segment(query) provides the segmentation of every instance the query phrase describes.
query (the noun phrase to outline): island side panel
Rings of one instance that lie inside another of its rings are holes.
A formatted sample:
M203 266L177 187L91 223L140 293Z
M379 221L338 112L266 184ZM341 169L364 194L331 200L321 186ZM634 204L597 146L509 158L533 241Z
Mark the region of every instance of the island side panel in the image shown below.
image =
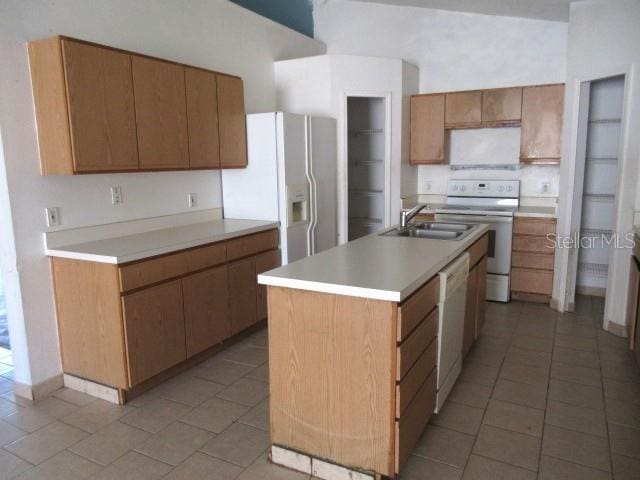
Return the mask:
M390 302L268 286L269 327L270 413L272 443L352 468L372 471L389 476L394 475L395 368L396 354L397 304Z

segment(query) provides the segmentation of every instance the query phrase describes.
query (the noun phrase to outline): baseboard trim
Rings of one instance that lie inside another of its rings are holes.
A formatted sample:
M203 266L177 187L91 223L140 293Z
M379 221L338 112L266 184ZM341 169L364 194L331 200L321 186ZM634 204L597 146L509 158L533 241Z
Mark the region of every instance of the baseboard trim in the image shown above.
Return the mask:
M626 326L615 323L611 321L608 321L606 325L606 330L610 333L619 337L626 338L628 338L628 331Z
M30 401L36 401L49 396L54 392L63 387L63 374L59 374L41 382L33 385L23 384L19 382L14 382L14 394L17 396Z
M121 405L124 404L124 398L120 390L116 388L110 387L85 379L68 374L64 374L64 386L70 389L75 390L106 401L112 403Z

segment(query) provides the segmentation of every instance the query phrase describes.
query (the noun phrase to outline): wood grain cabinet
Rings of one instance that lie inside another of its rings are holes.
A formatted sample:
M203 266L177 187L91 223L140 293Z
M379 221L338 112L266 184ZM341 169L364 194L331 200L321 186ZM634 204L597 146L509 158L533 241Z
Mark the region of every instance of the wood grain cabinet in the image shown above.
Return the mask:
M228 269L229 297L229 301L231 321L231 333L235 334L254 324L257 320L257 295L256 276L255 259L251 257L246 259L230 263Z
M278 267L281 265L281 255L279 250L271 250L255 257L255 265L256 275L263 273ZM265 285L257 285L257 320L262 320L267 318L267 289Z
M166 170L240 168L247 165L243 83L240 78L174 62L61 36L28 42L28 48L42 175Z
M415 164L436 164L445 162L445 130L444 126L445 108L445 94L434 94L432 95L419 95L411 97L410 120L410 163Z
M466 92L447 93L445 96L446 100L445 109L445 128L455 128L476 127L480 126L482 118L482 91L464 91Z
M521 162L532 163L559 163L561 155L563 114L564 102L564 84L527 87L523 87L522 104L521 139L520 156Z
M505 88L486 90L482 91L482 123L486 126L506 126L519 124L521 120L522 104L522 87L514 87L512 88Z
M462 351L464 357L469 352L475 341L479 337L484 321L486 294L486 269L488 241L488 237L485 235L471 246L468 251L470 252L470 264L466 295L465 316Z

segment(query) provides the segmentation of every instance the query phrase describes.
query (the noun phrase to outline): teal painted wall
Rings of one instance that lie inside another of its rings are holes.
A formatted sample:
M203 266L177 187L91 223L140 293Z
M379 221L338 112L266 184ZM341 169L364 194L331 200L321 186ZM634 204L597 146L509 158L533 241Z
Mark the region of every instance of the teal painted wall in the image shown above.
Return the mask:
M230 0L230 1L299 32L313 38L313 9L311 0Z

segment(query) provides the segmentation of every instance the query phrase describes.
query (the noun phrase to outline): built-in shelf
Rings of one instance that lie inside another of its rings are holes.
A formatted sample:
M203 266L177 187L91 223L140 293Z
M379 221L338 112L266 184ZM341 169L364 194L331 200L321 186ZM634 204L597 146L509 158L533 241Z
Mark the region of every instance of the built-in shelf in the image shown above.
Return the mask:
M598 119L588 120L588 123L593 124L604 124L621 123L621 118L607 118L603 119Z
M381 134L384 133L384 129L372 128L374 129L370 129L354 130L349 133L353 136Z
M350 189L349 192L355 195L366 196L378 196L383 194L384 192L381 190L358 189L357 189Z
M606 278L608 274L608 264L603 264L595 263L586 262L582 263L579 263L578 268L579 272L585 275L595 277L599 277Z
M363 226L378 226L382 224L382 219L377 218L355 217L350 217L348 222L353 222Z

